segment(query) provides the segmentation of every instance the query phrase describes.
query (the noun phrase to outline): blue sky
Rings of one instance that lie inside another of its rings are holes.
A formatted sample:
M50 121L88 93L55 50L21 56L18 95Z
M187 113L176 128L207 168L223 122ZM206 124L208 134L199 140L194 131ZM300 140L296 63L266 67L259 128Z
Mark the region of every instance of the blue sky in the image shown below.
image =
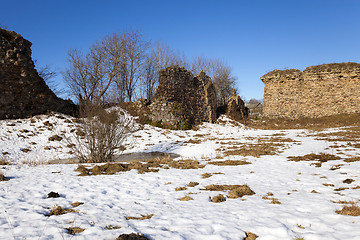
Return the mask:
M33 57L41 65L49 65L59 72L66 68L67 51L72 48L87 50L91 44L108 34L129 29L138 29L150 40L162 40L175 50L185 53L187 57L202 56L222 59L232 67L234 75L238 78L237 83L241 95L246 99L263 97L263 84L259 78L266 73L275 69L296 68L302 70L311 65L336 62L360 62L360 0L288 0L284 1L268 0L246 0L169 1L144 0L138 1L104 0L100 1L60 0L20 0L16 1L2 1L0 11L0 24L19 33L32 42ZM59 75L56 80L60 85L63 78Z

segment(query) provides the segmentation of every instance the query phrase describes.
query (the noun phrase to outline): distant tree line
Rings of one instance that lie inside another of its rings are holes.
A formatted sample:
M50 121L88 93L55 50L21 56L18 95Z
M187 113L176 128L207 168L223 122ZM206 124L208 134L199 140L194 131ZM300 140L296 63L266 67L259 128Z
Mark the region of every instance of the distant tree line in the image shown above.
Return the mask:
M233 76L231 67L223 61L202 56L188 60L184 54L180 54L172 49L162 41L152 42L147 40L141 32L132 30L108 35L90 47L86 54L77 49L71 49L68 53L68 68L63 72L63 76L71 92L72 96L76 99L77 103L86 102L90 102L94 104L131 102L139 98L149 99L153 98L158 85L159 71L169 66L174 65L184 66L187 69L191 70L195 76L202 70L211 77L217 93L218 105L225 105L235 86L236 78Z

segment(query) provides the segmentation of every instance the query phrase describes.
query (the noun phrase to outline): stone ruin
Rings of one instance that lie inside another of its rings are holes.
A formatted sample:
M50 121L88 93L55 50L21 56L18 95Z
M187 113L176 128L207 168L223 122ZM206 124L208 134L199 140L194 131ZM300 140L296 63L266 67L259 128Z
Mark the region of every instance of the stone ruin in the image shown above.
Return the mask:
M149 109L151 121L159 123L165 127L180 129L188 129L193 125L198 124L201 122L215 122L217 118L216 107L216 95L214 87L210 78L202 71L196 77L189 71L182 67L176 66L171 66L165 69L164 69L159 72L159 85L154 98L149 106Z
M20 35L12 31L8 31L0 28L0 119L13 118L22 118L45 113L49 111L54 111L72 115L76 114L77 108L71 101L66 101L59 98L51 91L44 81L39 75L35 68L34 63L31 57L31 43Z
M296 69L282 70L275 70L266 74L260 78L265 83L264 94L263 116L270 118L287 118L291 119L308 118L316 118L333 115L342 114L360 113L360 64L348 62L350 63L340 63L326 64L315 66L311 66L302 71Z
M217 102L215 89L210 77L202 71L196 77L190 72L183 67L175 66L171 66L159 72L159 85L156 93L154 99L148 100L139 100L135 103L135 107L140 115L145 115L149 122L156 126L173 129L189 129L194 125L204 122L214 123L217 119ZM230 98L226 113L227 115L235 120L242 120L247 117L248 113L244 103L234 92L233 96Z
M241 98L241 97L236 94L236 90L234 89L232 92L232 96L229 98L227 106L226 115L233 119L237 121L241 121L247 118L249 113L249 109L246 107L244 102Z

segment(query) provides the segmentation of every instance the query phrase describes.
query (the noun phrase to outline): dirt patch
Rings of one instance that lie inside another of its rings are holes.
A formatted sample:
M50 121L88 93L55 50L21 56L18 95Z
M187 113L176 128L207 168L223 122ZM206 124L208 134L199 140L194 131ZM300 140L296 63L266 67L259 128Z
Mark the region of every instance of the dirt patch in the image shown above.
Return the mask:
M302 156L290 156L288 157L289 161L293 161L297 162L302 161L317 161L316 163L312 163L311 165L315 165L317 167L321 167L323 163L329 161L342 159L338 156L326 153L321 153L317 154L311 153L313 154L309 154Z
M246 232L246 237L242 240L254 240L259 237L255 234L250 232Z
M147 172L158 172L160 168L166 169L170 168L183 169L196 169L205 167L205 165L201 165L198 161L194 160L183 160L175 161L169 158L160 159L152 160L147 162L133 161L129 163L108 163L101 165L97 165L92 168L88 168L82 165L78 165L78 167L75 171L81 172L79 176L98 175L103 174L107 175L111 175L120 172L125 172L130 170L135 169L141 174Z
M83 232L85 229L83 229L79 227L68 227L70 228L65 228L68 234L75 235L75 234Z
M233 190L244 186L248 186L246 185L222 185L210 184L212 185L205 186L205 189L201 189L201 190L212 191L220 191Z
M255 192L251 190L249 186L245 185L243 185L239 187L231 190L228 195L228 198L234 198L232 199L239 198L240 198L246 195L254 195L255 193Z
M224 195L220 194L216 196L215 196L212 198L211 199L212 202L217 203L218 203L226 201L226 197L225 199Z
M351 206L346 206L345 204L341 210L337 210L335 211L337 214L353 216L360 216L360 207L358 206L354 203L352 203Z
M57 215L61 215L72 212L78 212L75 210L71 209L63 208L60 206L57 206L53 207L49 213L45 215L48 216Z
M150 240L142 234L136 233L132 233L130 234L121 234L118 238L117 236L116 240Z
M220 166L229 166L244 165L251 164L251 162L249 162L242 160L227 160L225 161L214 161L208 162L208 164Z
M155 214L150 214L148 215L141 215L141 217L136 217L128 216L124 219L129 220L142 220L151 219L154 215Z

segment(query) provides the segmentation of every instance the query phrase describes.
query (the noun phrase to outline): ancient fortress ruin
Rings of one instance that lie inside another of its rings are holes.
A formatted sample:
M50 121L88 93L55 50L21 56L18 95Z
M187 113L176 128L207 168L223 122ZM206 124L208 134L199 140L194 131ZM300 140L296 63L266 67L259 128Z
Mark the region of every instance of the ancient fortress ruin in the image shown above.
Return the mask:
M282 70L275 70L266 74L260 78L265 83L264 94L263 116L270 118L288 118L292 119L307 118L316 118L339 114L343 114L360 113L360 64L356 63L334 63L332 64L326 64L308 67L303 71L296 69Z
M31 57L31 43L15 32L5 30L0 28L0 119L13 118L22 118L45 113L49 111L55 111L72 115L76 114L77 109L75 105L68 101L63 100L57 97L49 88L44 81L39 75L35 68L34 63Z

